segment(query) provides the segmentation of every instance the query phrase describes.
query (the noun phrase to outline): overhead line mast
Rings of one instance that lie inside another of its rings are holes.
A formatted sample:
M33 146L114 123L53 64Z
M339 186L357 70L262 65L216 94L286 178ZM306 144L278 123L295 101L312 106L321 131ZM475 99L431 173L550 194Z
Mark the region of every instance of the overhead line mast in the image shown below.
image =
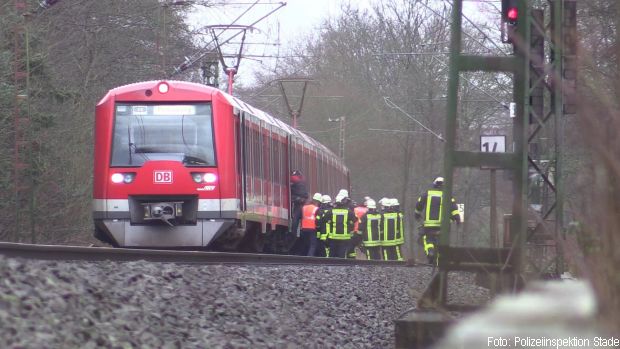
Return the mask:
M554 263L553 273L557 275L563 271L561 244L564 229L563 206L562 144L565 117L575 112L571 104L575 96L576 58L576 0L547 0L549 13L535 7L532 0L502 0L502 42L513 44L514 54L509 56L467 54L462 52L463 20L463 0L453 0L446 126L445 130L443 202L448 202L452 198L455 172L460 168L502 169L511 175L513 200L511 213L505 221L506 238L502 247L469 248L453 246L450 242L450 210L441 211L441 231L438 249L438 269L418 303L417 311L396 322L396 348L415 346L420 343L428 345L443 332L448 320L443 314L451 310L472 310L467 307L448 303L448 273L452 271L472 271L488 277L491 290L515 291L522 287L527 273L545 274L549 267L548 258L541 258L542 265L535 265L531 257L551 257ZM489 150L469 151L458 149L457 133L461 71L512 74L515 110L512 120L512 151L494 152ZM544 255L549 249L536 250L527 255L526 249L536 245L535 237L543 235L546 240L548 235L555 243L555 256ZM537 199L530 195L533 173L542 178L539 190L544 198ZM544 155L539 144L543 136L554 143ZM492 213L489 225L494 226ZM531 228L529 223L534 223L535 228Z
M219 35L205 45L208 49L204 52L193 58L188 58L180 65L174 68L174 71L167 78L171 78L193 66L197 63L202 61L203 59L217 51L222 45L229 43L234 39L243 33L244 35L246 31L239 31L222 41L219 41ZM268 3L271 5L280 5L246 26L245 27L251 28L265 19L286 5L286 2L278 2L276 3ZM234 20L231 24L227 25L229 27L235 26L238 20L242 18L250 9L246 9L243 13ZM255 1L250 8L251 8L255 5L259 4L259 0ZM211 44L216 44L216 48L208 48Z

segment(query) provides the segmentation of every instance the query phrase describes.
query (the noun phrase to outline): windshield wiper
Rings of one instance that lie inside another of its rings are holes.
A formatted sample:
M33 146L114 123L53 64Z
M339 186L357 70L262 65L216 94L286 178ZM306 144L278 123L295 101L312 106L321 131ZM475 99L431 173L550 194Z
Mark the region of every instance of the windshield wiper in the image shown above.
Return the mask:
M193 165L206 165L208 164L207 161L199 157L189 155L185 155L185 153L182 161L184 164Z

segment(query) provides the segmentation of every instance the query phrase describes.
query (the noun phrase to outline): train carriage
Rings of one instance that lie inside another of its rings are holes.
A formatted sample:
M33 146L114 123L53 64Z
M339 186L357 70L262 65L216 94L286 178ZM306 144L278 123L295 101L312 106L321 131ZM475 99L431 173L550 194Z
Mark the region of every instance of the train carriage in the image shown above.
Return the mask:
M309 192L334 193L339 189L349 187L348 170L339 158L317 141L277 119L215 88L193 83L177 81L148 81L111 89L96 107L94 160L93 215L95 227L95 237L114 246L197 249L210 247L229 250L241 249L260 251L266 242L284 251L292 242L274 242L273 236L295 236L276 233L288 231L290 224L290 170L299 169L305 175Z

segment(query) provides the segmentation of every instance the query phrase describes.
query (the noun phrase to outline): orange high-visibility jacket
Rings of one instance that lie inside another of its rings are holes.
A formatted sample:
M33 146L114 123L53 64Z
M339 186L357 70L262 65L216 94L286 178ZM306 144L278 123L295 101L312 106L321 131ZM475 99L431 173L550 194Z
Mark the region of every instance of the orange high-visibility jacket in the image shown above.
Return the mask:
M367 207L363 206L358 206L354 208L354 213L357 219L356 220L354 224L354 231L359 231L359 221L360 223L362 217L367 213L368 209Z
M315 205L311 203L312 204L307 204L303 206L302 211L301 229L316 229L316 213L319 207Z

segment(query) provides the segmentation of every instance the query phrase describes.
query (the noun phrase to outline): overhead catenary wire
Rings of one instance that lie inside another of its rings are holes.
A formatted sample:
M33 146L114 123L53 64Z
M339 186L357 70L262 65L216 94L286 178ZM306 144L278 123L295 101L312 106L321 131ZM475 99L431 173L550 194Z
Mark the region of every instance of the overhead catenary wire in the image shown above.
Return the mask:
M172 77L181 72L184 71L198 62L208 55L213 52L213 49L208 49L197 57L193 59L189 59L179 66L175 68L173 73L168 77ZM273 3L279 6L269 12L252 23L247 26L252 27L266 18L278 10L286 5L286 2ZM239 31L220 43L220 45L226 44L231 41L239 35L240 35L242 31ZM247 11L246 10L231 23L231 25L235 24ZM204 45L207 47L213 43L213 40ZM261 0L257 0L256 3L257 3Z
M459 77L465 81L471 86L477 89L492 99L506 109L509 109L509 105L506 103L498 99L480 87L475 84L469 79L465 77L461 74L459 74ZM436 57L432 55L432 59L436 59L439 63L447 67L449 66L448 64L442 61Z
M417 123L418 124L437 138L443 142L445 142L445 139L439 134L435 132L426 126L414 117L408 113L399 106L392 101L391 102L390 97L386 96L383 97L385 103L389 108L396 109L400 111L410 119Z

